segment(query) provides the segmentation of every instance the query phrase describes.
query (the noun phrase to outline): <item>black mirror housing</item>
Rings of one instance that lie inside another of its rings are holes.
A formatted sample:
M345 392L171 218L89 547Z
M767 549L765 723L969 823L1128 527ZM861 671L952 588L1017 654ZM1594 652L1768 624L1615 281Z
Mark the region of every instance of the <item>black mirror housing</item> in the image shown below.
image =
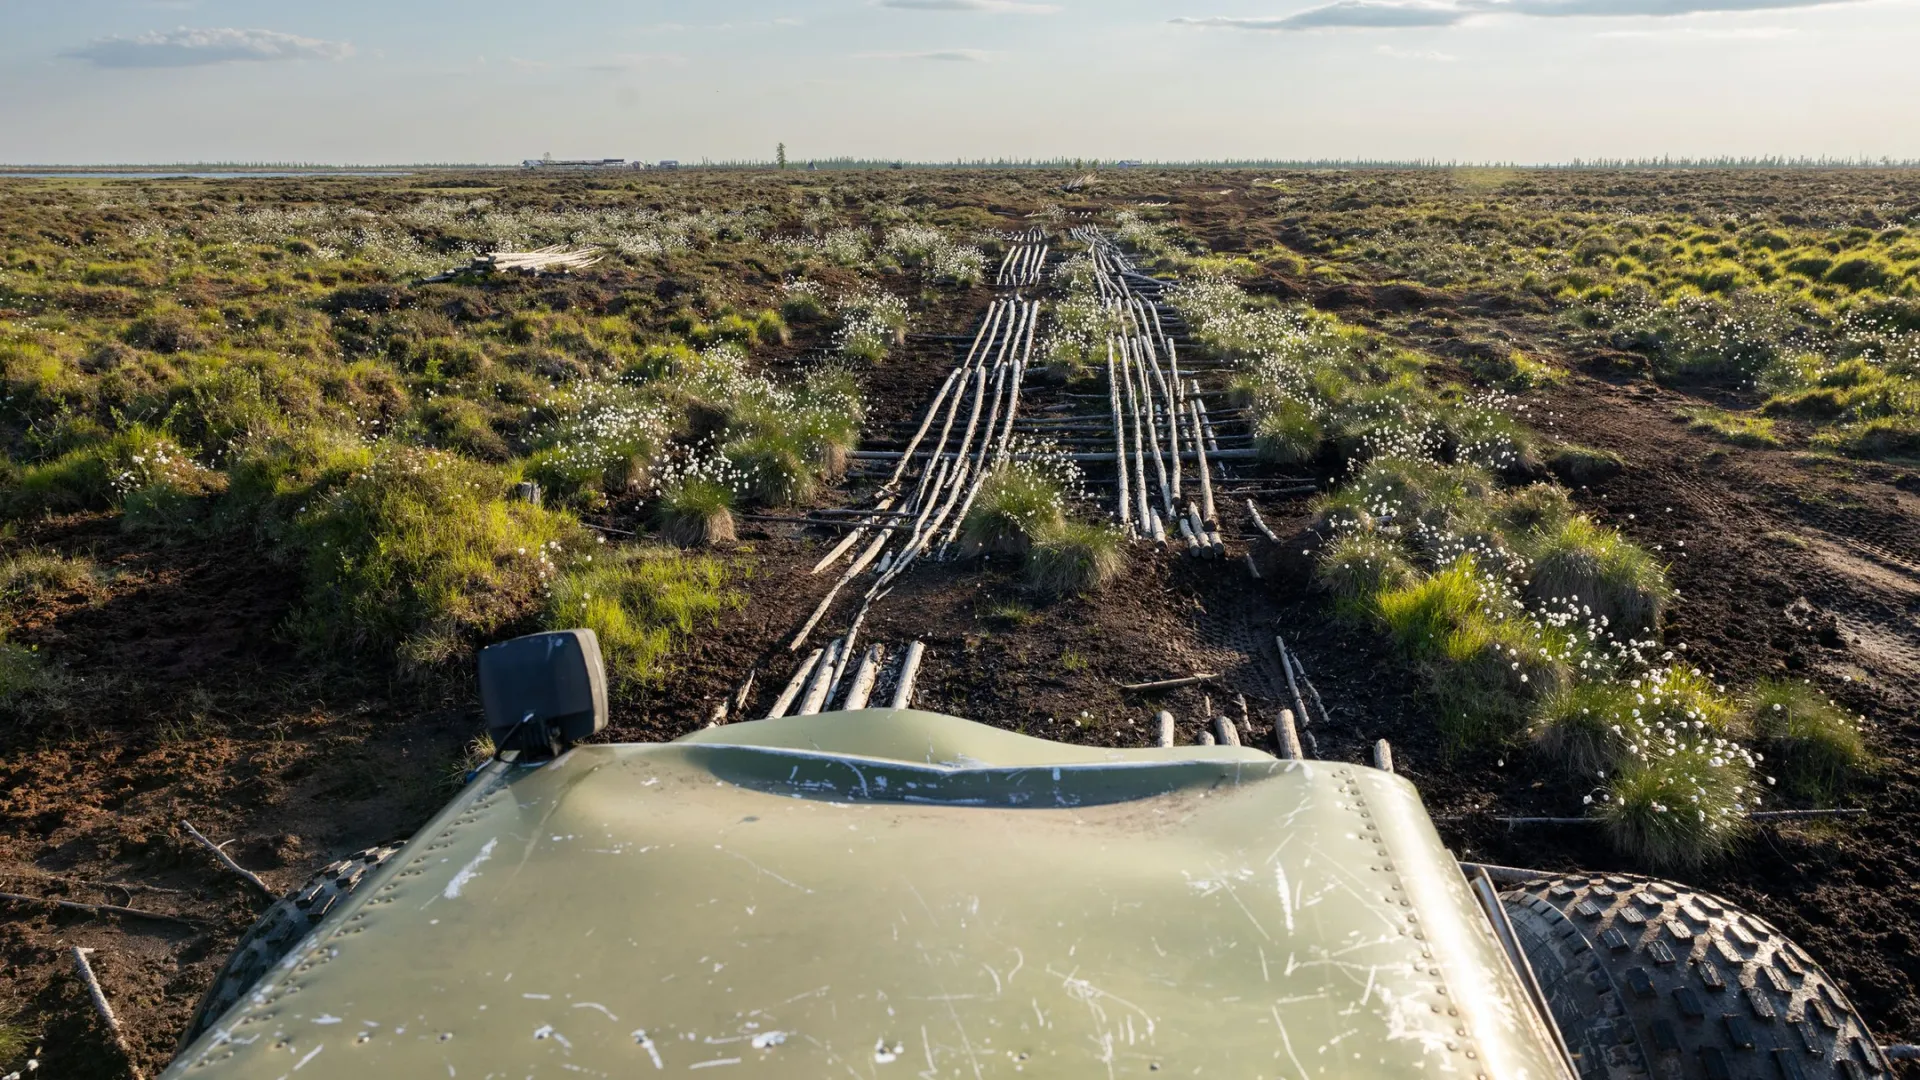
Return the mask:
M605 728L608 718L607 679L596 635L591 629L574 629L527 635L484 648L478 654L479 689L489 732L499 753L510 751L556 755Z

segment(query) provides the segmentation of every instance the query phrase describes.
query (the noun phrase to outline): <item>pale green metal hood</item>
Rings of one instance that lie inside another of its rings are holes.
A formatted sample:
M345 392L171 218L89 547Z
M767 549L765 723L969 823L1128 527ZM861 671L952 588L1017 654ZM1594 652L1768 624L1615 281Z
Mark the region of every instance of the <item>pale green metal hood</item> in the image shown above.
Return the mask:
M1354 764L1280 762L1255 750L1223 747L1118 752L1067 747L932 714L874 710L725 726L671 744L582 747L539 769L493 766L168 1070L166 1077L350 1078L635 1076L932 1078L1173 1076L1562 1078L1565 1071L1410 784Z

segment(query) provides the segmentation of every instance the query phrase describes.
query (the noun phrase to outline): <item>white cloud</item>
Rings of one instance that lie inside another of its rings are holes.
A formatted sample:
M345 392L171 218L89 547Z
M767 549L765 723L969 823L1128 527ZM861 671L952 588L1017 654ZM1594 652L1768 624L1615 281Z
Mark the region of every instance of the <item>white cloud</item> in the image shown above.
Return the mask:
M1799 30L1787 27L1767 26L1740 28L1663 27L1657 29L1608 31L1596 35L1602 38L1716 40L1779 40L1799 35Z
M876 0L878 6L907 10L971 12L1020 14L1051 14L1060 10L1059 5L1030 2L1026 0Z
M183 27L169 32L154 32L133 37L116 36L99 38L62 55L108 68L154 68L210 65L234 62L252 62L314 59L337 60L353 55L352 44L259 29L215 28L191 29Z
M992 54L984 50L974 49L945 49L939 50L889 52L871 52L855 54L856 59L883 60L985 63L992 61Z
M1181 17L1169 21L1177 24L1254 31L1298 31L1322 29L1386 29L1453 26L1480 16L1501 15L1554 18L1577 17L1666 17L1698 14L1810 8L1857 2L1853 0L1337 0L1280 17Z
M663 67L678 67L686 65L690 59L683 54L668 52L620 53L603 61L583 65L584 70L607 73L619 73L643 71Z

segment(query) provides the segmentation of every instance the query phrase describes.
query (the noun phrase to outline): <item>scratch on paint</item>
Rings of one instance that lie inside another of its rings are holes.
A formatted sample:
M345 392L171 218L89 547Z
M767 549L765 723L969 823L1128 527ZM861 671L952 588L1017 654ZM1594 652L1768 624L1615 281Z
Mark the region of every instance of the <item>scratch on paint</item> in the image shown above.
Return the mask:
M497 844L497 838L491 838L483 846L477 856L460 869L444 888L443 895L445 899L456 899L477 874L480 866L491 858Z
M323 1043L318 1045L304 1056L300 1060L294 1067L294 1071L301 1069L323 1050L325 1044Z
M760 873L773 879L789 887L807 894L813 894L813 889L798 884L760 865L750 858L740 853L727 850L720 845L715 845L715 849L744 862Z
M739 1064L743 1059L737 1057L716 1059L689 1065L689 1070L694 1070L720 1066L725 1066Z
M1279 898L1281 902L1287 931L1291 933L1295 930L1294 915L1294 906L1284 865L1276 862L1275 867L1276 886Z
M1306 1080L1307 1073L1297 1057L1291 1045L1290 1038L1276 1006L1269 1007L1282 1040L1283 1045L1289 1058L1302 1079Z
M632 1033L638 1045L647 1052L656 1070L664 1069L663 1061L654 1043L648 1036L644 1029L638 1029Z

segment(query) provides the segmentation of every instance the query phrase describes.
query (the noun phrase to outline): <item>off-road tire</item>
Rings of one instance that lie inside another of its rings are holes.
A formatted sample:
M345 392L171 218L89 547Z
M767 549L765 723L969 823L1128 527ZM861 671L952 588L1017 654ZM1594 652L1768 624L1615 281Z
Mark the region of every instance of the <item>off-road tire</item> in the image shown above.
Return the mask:
M229 959L203 997L179 1043L178 1050L184 1050L246 993L341 901L359 887L369 874L401 849L395 844L366 849L326 866L297 889L277 900L240 939Z
M1647 877L1583 875L1544 879L1507 889L1502 895L1516 933L1584 1080L1871 1080L1889 1069L1867 1027L1829 976L1800 948L1772 926L1710 894Z

